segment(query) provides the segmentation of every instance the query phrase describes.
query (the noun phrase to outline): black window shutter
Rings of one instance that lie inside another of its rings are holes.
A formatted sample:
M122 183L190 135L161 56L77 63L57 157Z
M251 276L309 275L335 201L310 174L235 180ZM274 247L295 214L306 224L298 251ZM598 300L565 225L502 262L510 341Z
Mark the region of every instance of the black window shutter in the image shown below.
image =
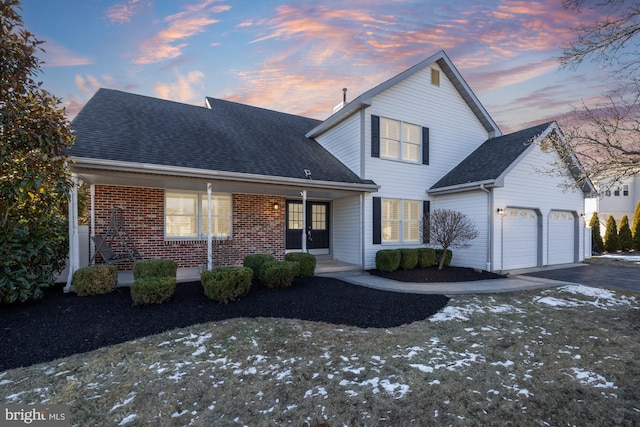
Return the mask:
M380 157L380 116L371 115L371 157Z
M373 244L381 244L382 232L382 221L381 216L382 218L381 197L373 197Z
M430 243L430 201L423 201L423 222L424 220L423 229L423 244Z
M429 128L423 126L422 131L422 164L428 165L429 163Z

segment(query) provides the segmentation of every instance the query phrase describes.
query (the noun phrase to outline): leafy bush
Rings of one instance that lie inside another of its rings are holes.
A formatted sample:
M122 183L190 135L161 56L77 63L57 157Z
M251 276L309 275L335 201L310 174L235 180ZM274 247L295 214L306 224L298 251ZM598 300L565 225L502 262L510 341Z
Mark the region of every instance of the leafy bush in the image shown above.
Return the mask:
M270 254L266 254L259 253L255 254L250 254L245 256L243 260L243 266L249 268L253 271L253 278L259 281L260 275L261 267L267 262L275 261L275 258Z
M293 286L293 281L298 273L299 266L297 262L289 261L271 261L263 264L260 271L260 275L259 279L261 283L270 288L281 288Z
M447 249L443 266L449 266L452 258L452 251L448 249ZM435 249L436 260L436 264L439 264L443 253L443 249Z
M175 261L164 259L150 259L148 260L143 260L135 261L133 265L133 271L134 279L139 279L155 277L176 277L177 268L177 264Z
M170 299L174 292L176 287L176 278L171 276L157 276L155 277L147 277L135 279L131 286L130 290L131 296L133 300L133 304L137 306L141 305L156 304L162 303Z
M285 254L285 261L290 261L299 263L298 277L302 278L307 277L313 277L315 273L316 262L316 258L312 254L297 252L292 253Z
M72 284L75 292L80 296L95 295L107 293L116 289L117 285L117 269L114 265L98 265L90 266L78 269L73 275L72 280Z
M210 271L203 271L201 275L201 282L204 288L204 292L207 297L215 301L222 303L227 303L235 300L249 292L252 282L253 271L249 268L245 267L239 267L229 266L227 267L220 267Z
M397 270L400 266L401 254L399 250L379 250L376 254L375 261L377 269L384 272L389 272Z
M418 256L418 267L423 268L427 268L436 265L436 254L435 249L431 248L417 248Z
M413 249L405 248L405 249L399 249L401 256L399 268L404 270L408 270L416 268L418 261L419 255L417 249Z

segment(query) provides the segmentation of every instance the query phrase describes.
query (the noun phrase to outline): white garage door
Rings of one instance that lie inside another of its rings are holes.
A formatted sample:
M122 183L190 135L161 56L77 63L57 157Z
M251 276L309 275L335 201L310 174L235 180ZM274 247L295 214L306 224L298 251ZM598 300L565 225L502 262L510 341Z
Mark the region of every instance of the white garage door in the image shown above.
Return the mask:
M575 262L575 240L577 236L575 236L575 217L571 212L563 211L550 211L548 219L548 229L549 233L548 246L548 265L571 263Z
M538 216L536 211L530 209L508 208L505 211L503 221L503 240L504 244L502 257L504 270L534 267L538 266Z

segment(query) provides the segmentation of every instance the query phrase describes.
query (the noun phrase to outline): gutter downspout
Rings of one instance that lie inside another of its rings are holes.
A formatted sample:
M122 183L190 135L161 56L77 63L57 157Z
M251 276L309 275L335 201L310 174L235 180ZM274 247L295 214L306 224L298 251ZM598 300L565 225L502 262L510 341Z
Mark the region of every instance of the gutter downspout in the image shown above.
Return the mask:
M212 183L207 183L207 202L208 216L207 221L208 219L207 248L207 270L210 271L213 269L212 254L212 214L211 205L212 187Z
M494 204L493 195L492 191L486 188L485 184L480 184L480 190L487 192L488 202L488 210L487 214L488 220L487 250L487 256L486 267L487 271L491 271L492 266L493 250L492 252L493 247L492 240L494 227L493 220L493 210Z
M75 272L79 267L79 247L78 224L78 177L73 173L71 180L73 184L70 191L69 208L69 219L69 253L68 274L66 286L64 288L64 292L67 293L72 290L72 279Z

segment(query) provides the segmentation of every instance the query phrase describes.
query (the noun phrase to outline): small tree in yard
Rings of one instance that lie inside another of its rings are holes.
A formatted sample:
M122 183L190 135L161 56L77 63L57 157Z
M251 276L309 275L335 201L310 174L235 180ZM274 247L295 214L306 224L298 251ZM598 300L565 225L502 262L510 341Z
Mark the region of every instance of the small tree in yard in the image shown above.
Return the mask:
M624 215L621 221L618 233L619 241L621 250L626 251L632 248L633 243L632 239L632 235L627 215Z
M70 184L66 152L72 146L73 136L63 109L58 107L60 100L48 93L34 79L40 68L41 61L34 55L42 42L24 28L22 19L18 12L20 5L19 0L2 0L0 4L0 95L0 304L37 299L43 296L42 288L53 284L55 272L62 269L67 253L66 203Z
M425 218L424 223L429 224L424 231L429 233L429 239L424 239L439 244L442 248L444 254L449 247L465 248L469 246L469 241L475 239L478 235L478 231L468 217L464 214L457 211L446 209L436 209ZM438 269L442 269L445 261L445 256L441 256L439 262Z
M597 212L594 212L591 219L589 223L589 227L591 228L592 238L592 252L598 253L598 254L602 253L604 249L604 245L600 230L600 225L598 216Z
M631 230L632 230L633 244L633 250L640 250L640 200L636 206L633 219Z
M610 215L607 221L604 239L605 250L608 252L615 252L620 249L620 243L618 234L617 229L617 225L615 219Z

